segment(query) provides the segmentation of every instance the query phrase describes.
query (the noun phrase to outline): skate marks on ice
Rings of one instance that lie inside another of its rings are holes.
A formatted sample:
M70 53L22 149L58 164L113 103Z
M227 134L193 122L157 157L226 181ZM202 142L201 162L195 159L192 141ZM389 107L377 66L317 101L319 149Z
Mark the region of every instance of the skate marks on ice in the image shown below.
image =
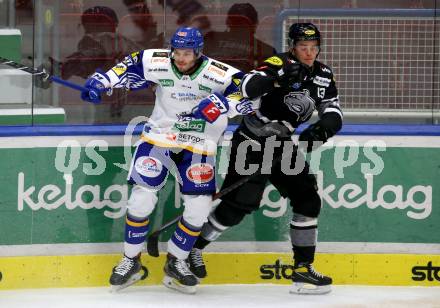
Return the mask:
M353 307L357 308L384 307L412 307L435 308L440 307L440 287L392 287L346 286L333 285L331 293L324 295L297 295L288 293L291 286L285 285L202 285L197 287L197 293L193 296L167 289L163 286L132 286L115 294L109 293L107 288L87 288L41 289L10 291L0 291L0 307L15 308L62 308L97 308L122 307L127 308L152 307L171 308L182 307L200 308L213 307L218 308L247 307L251 308L259 307L294 308L311 307L316 308L323 307L340 308Z

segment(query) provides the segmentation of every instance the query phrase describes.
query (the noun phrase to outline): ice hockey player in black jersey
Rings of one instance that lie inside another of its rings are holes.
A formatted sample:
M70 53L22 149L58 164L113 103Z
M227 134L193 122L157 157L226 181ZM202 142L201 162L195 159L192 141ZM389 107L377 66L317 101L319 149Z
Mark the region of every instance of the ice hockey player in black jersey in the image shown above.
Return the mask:
M321 206L321 200L318 194L315 175L309 173L309 165L302 159L303 168L295 174L285 172L279 158L288 147L276 146L275 142L284 143L291 140L296 127L310 119L314 110L318 111L319 120L307 127L299 136L299 147L305 151L310 152L336 134L342 128L342 113L339 103L338 93L331 68L316 60L320 52L321 38L320 33L316 26L310 23L294 23L289 30L289 51L268 58L257 68L243 77L242 84L243 95L251 99L261 99L261 105L257 112L245 117L233 136L228 172L222 187L224 189L245 176L236 167L243 164L239 147L244 141L253 144L253 149L246 152L246 165L257 164L261 169L261 175L252 177L248 182L224 196L222 201L204 224L201 234L189 256L190 267L194 274L200 278L206 277L206 269L201 255L202 249L229 227L239 224L245 216L253 211L258 210L267 181L271 182L279 191L282 196L290 199L293 212L290 228L291 242L294 254L293 293L307 293L320 294L330 292L332 279L317 272L313 266L317 236L317 224ZM295 145L290 163L291 169L303 156ZM263 148L274 147L273 161L265 159Z

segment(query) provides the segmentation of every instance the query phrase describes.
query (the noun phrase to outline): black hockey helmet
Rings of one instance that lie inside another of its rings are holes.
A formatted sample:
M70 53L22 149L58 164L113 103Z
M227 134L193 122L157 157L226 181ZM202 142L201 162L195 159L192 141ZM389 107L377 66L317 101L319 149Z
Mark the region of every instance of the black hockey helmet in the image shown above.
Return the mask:
M320 45L321 36L319 31L318 29L314 24L310 23L295 23L290 26L288 36L289 36L288 41L290 49L291 48L299 41L307 41L316 40L318 41L318 45Z

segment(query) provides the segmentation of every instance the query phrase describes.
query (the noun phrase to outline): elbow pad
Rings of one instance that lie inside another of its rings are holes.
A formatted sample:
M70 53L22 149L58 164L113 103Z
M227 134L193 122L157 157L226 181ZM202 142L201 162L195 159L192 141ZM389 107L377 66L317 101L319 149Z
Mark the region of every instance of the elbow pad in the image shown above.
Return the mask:
M274 87L274 83L275 79L270 76L266 76L259 74L250 74L245 76L241 85L241 89L243 96L250 99L254 99L259 97L271 91Z

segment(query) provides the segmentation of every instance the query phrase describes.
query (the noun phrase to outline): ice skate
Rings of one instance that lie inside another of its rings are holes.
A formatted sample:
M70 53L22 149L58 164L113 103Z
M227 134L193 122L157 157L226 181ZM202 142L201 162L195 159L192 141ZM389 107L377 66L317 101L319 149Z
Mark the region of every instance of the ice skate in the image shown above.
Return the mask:
M146 267L142 266L139 255L134 258L130 258L124 255L124 256L120 262L117 266L113 268L112 274L110 278L111 292L116 292L121 290L135 283L140 280L144 280L148 275L148 271Z
M290 293L299 294L325 294L330 292L331 290L332 279L317 272L310 263L305 263L295 266L294 272L292 277L293 283Z
M201 249L193 248L190 253L188 257L188 259L189 267L192 273L197 277L199 281L207 276L206 268L202 255L202 251Z
M190 294L194 294L196 291L196 286L198 282L196 277L192 274L187 265L186 260L178 259L174 256L168 253L166 263L164 267L165 275L163 280L163 284L167 287L178 291L183 293Z

